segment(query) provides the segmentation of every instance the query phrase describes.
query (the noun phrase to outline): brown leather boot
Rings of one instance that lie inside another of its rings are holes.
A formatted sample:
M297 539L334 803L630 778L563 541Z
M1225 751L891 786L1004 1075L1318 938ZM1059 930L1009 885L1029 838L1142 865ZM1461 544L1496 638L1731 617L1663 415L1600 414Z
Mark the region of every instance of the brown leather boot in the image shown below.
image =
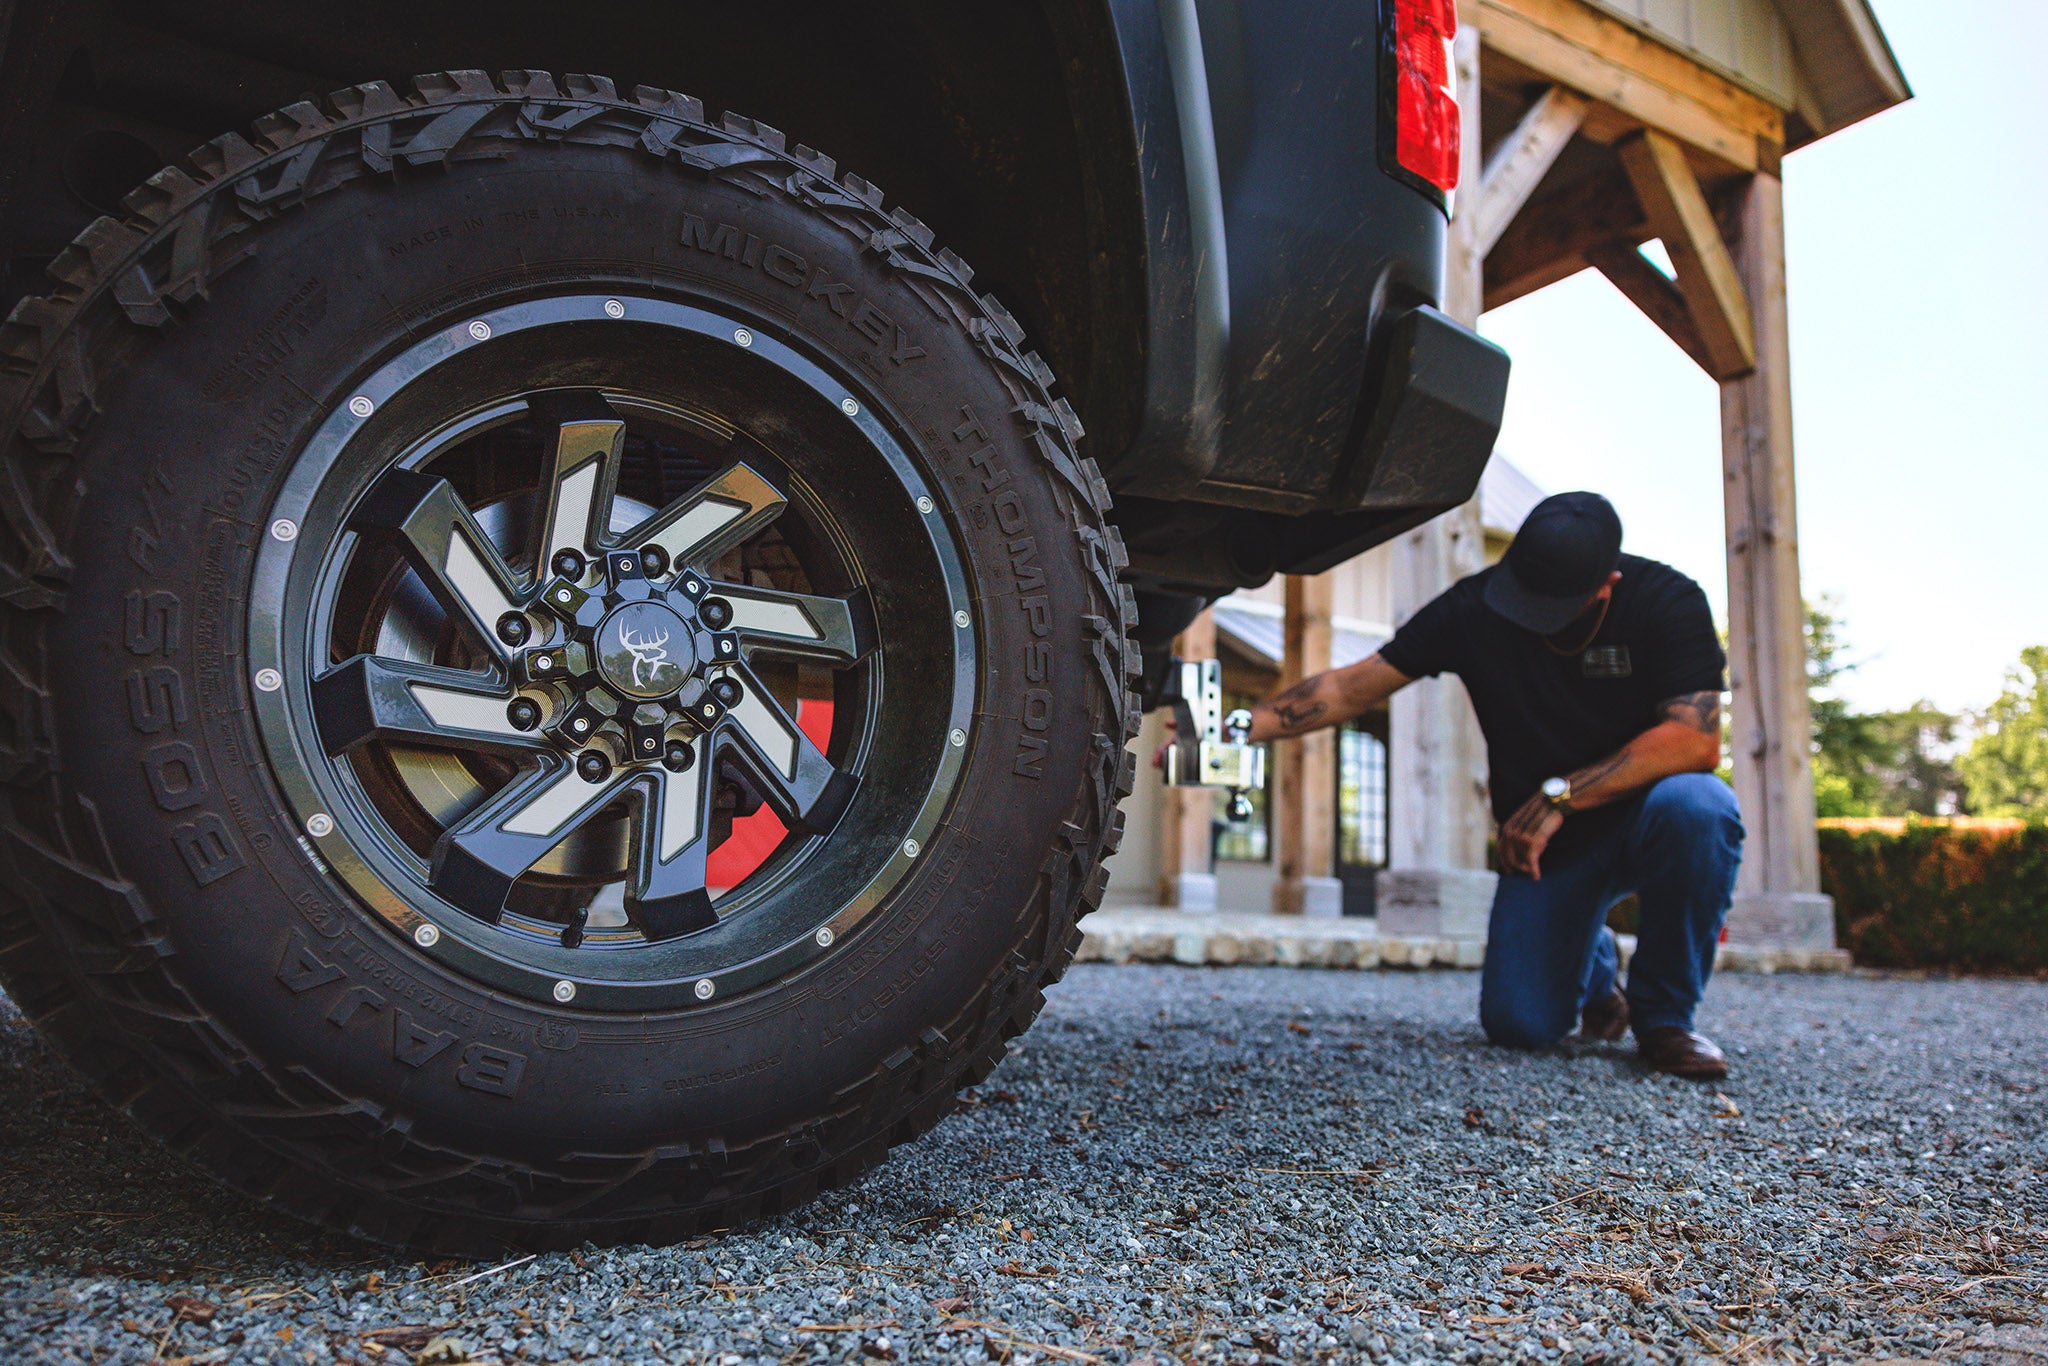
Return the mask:
M1629 1026L1629 1012L1626 997L1618 987L1611 990L1607 996L1590 1001L1583 1006L1580 1025L1577 1037L1580 1042L1616 1042L1625 1036Z
M1678 1026L1662 1026L1636 1030L1638 1051L1649 1066L1658 1071L1693 1080L1719 1080L1728 1074L1728 1065L1725 1055L1713 1041L1694 1031Z

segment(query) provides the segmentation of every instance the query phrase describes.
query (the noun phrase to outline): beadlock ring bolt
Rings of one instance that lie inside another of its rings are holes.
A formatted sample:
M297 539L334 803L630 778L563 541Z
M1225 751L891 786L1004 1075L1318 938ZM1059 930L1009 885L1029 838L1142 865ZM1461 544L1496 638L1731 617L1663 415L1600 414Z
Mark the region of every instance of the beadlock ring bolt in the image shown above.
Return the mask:
M702 978L696 982L693 989L698 1000L708 1000L714 995L716 988L714 982L708 978Z
M834 941L835 935L830 926L818 928L814 937L817 944L821 947L829 947Z
M516 611L507 613L500 618L496 625L498 637L507 644L515 647L524 644L531 634L531 626L525 615Z
M852 417L858 416L860 411L860 405L855 399L848 397L841 400L840 408L847 416Z
M744 349L752 346L753 336L749 329L742 328L735 330L734 337L735 343Z
M967 738L964 730L960 728L955 728L950 731L949 739L953 747L964 747Z
M623 318L625 311L625 305L618 299L607 299L602 308L608 317L615 319Z
M482 320L477 320L470 323L467 329L469 336L478 341L487 340L491 335L491 329L488 323Z
M905 855L912 858L916 858L921 851L920 842L914 838L908 838L903 841L902 849Z
M558 576L572 580L578 579L584 574L587 563L582 553L572 548L565 547L555 553L550 562L551 568Z
M307 819L305 826L307 833L314 838L323 838L332 833L334 829L334 820L325 812L316 812Z
M932 499L926 495L920 495L915 502L920 513L928 515L934 511L935 505Z
M424 948L431 948L437 943L440 937L440 932L436 926L430 923L423 923L416 927L413 936L416 943Z
M566 1004L575 998L577 991L576 983L564 979L556 981L552 989L553 998L558 1002Z
M962 608L954 613L954 622L957 627L964 629L970 625L970 615Z
M255 686L262 692L276 692L282 687L282 677L278 670L271 668L264 668L257 671L254 677Z
M299 528L295 522L287 518L278 518L270 525L270 533L273 538L281 542L289 543L297 537Z
M374 412L375 404L368 396L358 395L350 399L347 406L350 413L357 418L367 418Z

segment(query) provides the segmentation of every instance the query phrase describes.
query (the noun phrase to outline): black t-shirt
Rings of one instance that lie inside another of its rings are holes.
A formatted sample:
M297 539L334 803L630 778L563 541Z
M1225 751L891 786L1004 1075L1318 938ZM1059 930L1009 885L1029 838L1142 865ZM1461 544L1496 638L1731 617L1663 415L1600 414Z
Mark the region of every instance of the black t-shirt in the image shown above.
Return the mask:
M1656 707L1664 701L1697 692L1722 690L1725 660L1704 594L1694 580L1665 564L1625 554L1606 618L1589 643L1567 654L1553 647L1553 640L1578 645L1586 625L1576 623L1549 639L1515 625L1486 606L1483 597L1492 567L1463 579L1415 613L1379 652L1387 664L1412 678L1455 672L1468 691L1487 743L1492 805L1497 820L1504 820L1551 776L1563 776L1609 755L1660 720ZM1635 803L1622 802L1569 816L1549 847L1547 857L1569 855L1628 817Z

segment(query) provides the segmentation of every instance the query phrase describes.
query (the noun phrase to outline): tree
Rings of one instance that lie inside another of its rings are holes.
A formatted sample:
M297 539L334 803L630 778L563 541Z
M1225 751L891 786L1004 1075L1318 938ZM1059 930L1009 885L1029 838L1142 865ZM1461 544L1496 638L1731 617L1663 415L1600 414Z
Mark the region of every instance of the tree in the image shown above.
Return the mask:
M2023 816L2048 815L2048 645L2023 648L2019 667L2007 672L2007 689L1976 719L1978 732L1958 764L1968 788L1971 809L1986 815Z
M1956 719L1923 700L1901 710L1856 713L1835 689L1837 681L1860 666L1849 658L1837 601L1830 597L1807 606L1806 643L1809 696L1813 727L1813 767L1817 813L1822 816L1932 815L1955 811L1963 784L1946 753L1955 743Z

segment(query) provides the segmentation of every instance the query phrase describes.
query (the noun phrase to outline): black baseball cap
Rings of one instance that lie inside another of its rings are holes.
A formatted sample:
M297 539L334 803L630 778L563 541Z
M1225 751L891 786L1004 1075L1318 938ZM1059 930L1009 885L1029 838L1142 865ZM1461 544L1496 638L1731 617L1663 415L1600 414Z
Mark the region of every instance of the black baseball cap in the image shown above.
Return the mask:
M1571 623L1618 565L1622 536L1621 522L1610 501L1596 493L1579 491L1557 494L1543 500L1528 515L1487 583L1484 599L1488 607L1515 624L1540 634L1550 634Z

